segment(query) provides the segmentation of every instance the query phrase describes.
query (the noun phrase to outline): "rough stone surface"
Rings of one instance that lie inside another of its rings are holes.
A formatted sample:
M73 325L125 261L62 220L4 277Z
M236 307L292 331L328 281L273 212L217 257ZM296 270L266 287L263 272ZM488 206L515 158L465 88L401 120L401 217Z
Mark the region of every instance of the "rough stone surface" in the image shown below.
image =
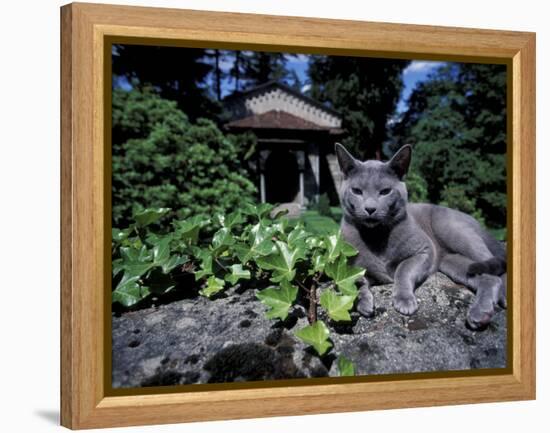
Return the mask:
M353 312L350 324L337 324L320 314L331 329L331 337L334 347L322 360L309 348L293 336L293 331L307 325L305 310L300 306L295 306L286 322L267 320L263 313L265 308L256 298L252 288L240 293L237 287L214 301L198 296L155 307L122 314L112 319L113 353L112 381L115 388L182 384L264 380L332 376L338 376L336 358L342 354L354 362L357 374L364 375L477 369L482 368L502 368L506 366L507 339L506 310L499 310L488 327L482 331L470 331L465 324L466 313L474 295L463 287L455 284L442 274L436 274L416 291L420 309L411 317L400 315L391 306L391 285L374 287L376 306L376 317L366 319Z

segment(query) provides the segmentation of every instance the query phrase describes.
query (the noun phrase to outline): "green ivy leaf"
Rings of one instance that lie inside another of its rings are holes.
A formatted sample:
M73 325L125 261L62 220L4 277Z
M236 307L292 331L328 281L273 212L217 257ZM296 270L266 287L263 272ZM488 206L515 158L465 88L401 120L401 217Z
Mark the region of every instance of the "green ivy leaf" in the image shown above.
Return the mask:
M230 266L231 272L231 273L226 274L224 278L227 281L233 285L235 285L239 279L250 279L251 275L250 271L249 270L245 270L241 264L234 264Z
M242 212L248 215L254 216L260 220L267 216L273 208L273 205L266 203L256 204L256 205L249 203L245 203L241 209Z
M307 246L309 249L313 249L318 248L324 246L324 242L320 238L315 236L310 236L312 237L308 237L305 242Z
M236 211L226 215L222 214L216 214L216 218L221 226L231 229L235 225L243 223L245 221L243 216L240 211Z
M288 281L292 281L296 273L294 266L299 259L304 258L305 252L304 248L298 247L294 249L290 249L287 243L280 241L276 242L277 251L269 256L256 258L256 262L262 269L274 271L272 276L271 281L276 282L280 282L284 280Z
M312 325L307 326L295 332L295 335L307 344L313 346L317 353L321 356L327 352L327 350L331 348L332 344L329 340L329 330L323 321L318 320Z
M337 321L352 321L349 312L353 306L356 296L341 295L329 289L323 292L320 297L320 303L326 310L331 319Z
M228 246L234 244L235 240L231 233L229 228L223 227L215 233L212 242L212 248L213 252L217 255L226 250Z
M124 277L117 287L112 293L112 302L118 302L122 305L126 307L130 307L138 302L143 299L151 293L148 288L140 285L138 282L139 277L132 277L125 280Z
M179 221L175 223L175 233L178 238L191 244L195 244L197 243L200 230L203 226L209 223L209 220L204 218L200 216L196 216L185 221Z
M282 281L279 289L271 287L263 290L257 293L256 296L262 303L270 308L266 313L266 317L269 319L278 318L282 320L286 320L290 308L296 299L298 288L286 281Z
M206 283L206 285L200 292L203 296L210 297L224 289L225 281L212 275L208 279Z
M270 240L274 232L275 231L273 227L270 227L257 223L250 228L250 231L248 236L250 244L254 246L260 244L266 240Z
M333 279L335 283L343 294L351 296L357 296L358 291L354 284L356 280L365 274L365 269L348 265L347 260L345 256L341 256L337 262L330 263L326 265L325 270L326 275Z
M124 269L123 264L123 260L120 258L119 258L112 261L112 274L114 278L119 272L120 272Z
M130 230L128 229L121 230L116 228L112 228L112 241L116 243L119 243L127 239L130 233Z
M287 228L288 226L288 222L289 220L285 218L281 218L283 219L276 220L276 222L271 223L271 227L272 232L274 235L278 233L284 236ZM267 224L271 222L268 220L262 220L262 223Z
M319 252L315 252L312 257L311 261L312 267L313 268L309 270L309 274L312 275L317 272L324 272L324 269L326 265L326 259L325 255Z
M201 269L195 272L195 280L198 280L204 277L212 274L212 259L213 261L212 254L206 250L202 250L197 254L201 261Z
M232 247L239 260L243 265L247 263L252 259L255 259L262 256L266 256L274 252L275 248L275 244L268 239L267 239L256 245L249 246L243 243L234 244Z
M173 255L167 260L162 264L162 271L166 274L170 272L178 266L182 265L187 262L188 262L189 258L186 254L181 256L177 255Z
M347 257L357 255L357 250L353 246L343 240L340 234L336 235L330 235L325 237L325 243L327 250L327 255L326 259L328 263L333 263L341 254Z
M288 234L287 241L289 245L289 246L293 247L299 244L303 244L309 236L309 233L304 230L303 228L304 227L299 224Z
M172 209L169 208L149 208L135 214L134 218L136 222L139 227L144 227L153 223L157 221L165 215Z
M151 252L147 250L146 246L144 244L139 250L131 247L120 247L120 254L123 262L119 264L118 269L124 269L126 278L128 279L134 277L140 277L155 266L151 261L152 257Z
M345 356L341 355L338 359L337 364L338 362L338 368L340 376L355 376L355 367L352 361L346 358Z
M160 239L157 244L153 248L153 261L155 265L162 266L170 257L170 243L172 239L170 235Z
M137 262L144 262L152 260L152 255L145 245L141 245L139 248L129 247L120 247L120 253L122 258L124 262L130 263Z

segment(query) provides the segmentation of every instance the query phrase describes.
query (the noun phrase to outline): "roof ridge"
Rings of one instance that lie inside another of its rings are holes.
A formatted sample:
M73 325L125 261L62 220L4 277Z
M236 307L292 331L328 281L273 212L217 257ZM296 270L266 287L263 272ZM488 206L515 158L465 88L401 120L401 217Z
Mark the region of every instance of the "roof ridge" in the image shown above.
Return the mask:
M223 99L224 103L234 99L242 98L250 94L259 92L270 87L278 87L304 101L341 119L342 115L336 110L316 100L309 96L304 94L282 82L275 80L270 80L245 90L234 92Z

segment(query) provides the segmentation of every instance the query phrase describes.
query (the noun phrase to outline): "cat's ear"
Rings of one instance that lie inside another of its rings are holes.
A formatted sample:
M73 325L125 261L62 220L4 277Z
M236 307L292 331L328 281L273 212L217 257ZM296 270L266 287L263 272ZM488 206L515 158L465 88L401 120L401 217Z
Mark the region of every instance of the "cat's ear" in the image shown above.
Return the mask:
M412 153L412 149L411 145L407 144L398 150L389 162L387 163L392 171L401 179L408 171L411 159Z
M340 169L346 178L352 170L358 166L361 163L353 157L345 148L344 146L339 143L335 143L335 149Z

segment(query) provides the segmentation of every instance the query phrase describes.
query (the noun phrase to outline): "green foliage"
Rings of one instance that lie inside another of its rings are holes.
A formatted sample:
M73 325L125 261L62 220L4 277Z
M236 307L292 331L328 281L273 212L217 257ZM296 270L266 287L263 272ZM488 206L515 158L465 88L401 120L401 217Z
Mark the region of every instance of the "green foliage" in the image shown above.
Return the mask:
M178 109L175 102L163 99L150 89L126 91L117 88L113 92L113 138L112 161L113 180L112 199L113 221L115 226L129 225L132 215L142 211L145 207L158 208L170 207L174 210L171 216L185 219L198 215L212 215L217 212L223 213L236 208L244 201L254 199L257 190L243 169L240 161L252 143L250 136L225 136L212 121L201 119L192 124L185 114Z
M326 324L322 321L318 320L313 324L296 331L296 336L306 343L312 346L316 350L319 355L325 354L332 346L332 344L329 340L330 332Z
M354 376L355 374L355 367L352 361L348 359L344 356L343 355L338 358L338 369L341 377L342 376Z
M347 261L345 257L340 257L339 260L328 264L325 269L326 274L331 278L342 293L351 296L357 296L357 289L354 282L365 274L365 269L348 265Z
M309 298L309 311L316 310L318 302L311 294L323 287L320 304L332 321L351 321L350 312L358 295L354 283L366 271L348 264L348 259L357 254L356 250L342 239L336 226L330 234L311 233L300 221L290 221L283 216L269 217L272 206L244 204L240 210L227 214L216 214L211 221L200 217L174 221L171 230L159 234L154 230L170 211L166 208L146 209L135 214L134 222L124 229L113 228L112 246L113 258L113 302L129 308L154 295L158 297L172 290L190 290L194 288L178 286L178 277L186 273L194 276L195 287L201 295L211 298L217 296L229 287L239 284L251 285L256 291L256 297L267 307L266 316L271 319L285 320L295 304ZM297 332L297 336L313 346L321 356L331 347L327 328L323 322L318 321ZM201 231L215 222L218 228L211 236L202 236ZM304 296L298 296L302 289Z
M322 215L318 212L314 210L307 210L300 215L300 219L304 224L306 229L312 233L321 234L328 234L333 233L339 229L339 224L331 217Z
M406 176L406 183L408 195L409 202L418 203L426 202L428 199L428 186L426 181L418 172L411 170Z
M283 281L281 284L279 289L270 287L257 293L257 296L259 300L271 309L266 313L266 317L270 319L277 318L284 320L287 318L289 310L296 299L298 291L298 288L292 285L288 281Z
M408 110L392 128L394 151L404 143L411 143L414 147L411 173L406 177L412 201L426 201L448 205L469 213L492 228L505 227L506 220L506 66L500 65L455 63L443 66L431 75L428 80L418 85L410 96Z
M337 293L331 289L330 289L323 292L320 298L320 303L326 310L331 319L337 321L352 321L349 312L353 306L356 296L342 295Z
M207 82L208 75L212 72L214 67L211 63L207 50L196 48L187 48L183 49L176 47L136 45L129 44L127 45L115 45L112 52L113 80L115 87L120 87L120 79L123 78L134 87L150 86L158 94L163 98L175 102L179 108L194 120L200 117L210 117L220 112L220 105L212 99Z
M225 283L223 279L218 278L213 275L211 275L207 280L204 288L199 292L203 295L207 297L211 297L224 289Z
M287 57L286 53L251 51L246 51L243 58L244 76L246 78L248 86L254 86L263 84L271 80L281 81L290 76L290 73L286 67Z

